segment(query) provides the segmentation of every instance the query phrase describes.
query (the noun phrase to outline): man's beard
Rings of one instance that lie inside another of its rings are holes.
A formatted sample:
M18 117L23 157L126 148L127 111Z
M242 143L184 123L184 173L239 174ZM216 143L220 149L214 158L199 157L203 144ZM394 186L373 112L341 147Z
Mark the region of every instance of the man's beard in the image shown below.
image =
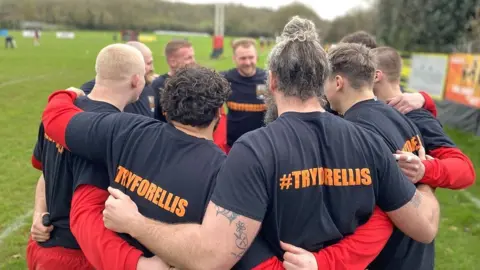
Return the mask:
M150 72L145 75L145 80L147 85L150 85L158 76L159 75L155 74L154 70L151 70Z
M264 123L267 125L272 122L276 120L278 117L278 110L277 105L271 92L269 91L268 90L265 94L265 102L267 109L264 118ZM269 89L268 86L267 84L267 89Z

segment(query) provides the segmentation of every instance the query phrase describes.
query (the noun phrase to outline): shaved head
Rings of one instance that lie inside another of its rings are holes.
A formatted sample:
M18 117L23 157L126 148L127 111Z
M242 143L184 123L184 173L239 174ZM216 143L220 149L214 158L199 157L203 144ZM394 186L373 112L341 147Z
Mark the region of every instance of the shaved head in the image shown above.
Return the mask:
M142 43L137 41L130 41L125 44L129 46L130 46L140 51L143 56L145 65L145 78L148 83L150 83L153 79L154 70L153 63L153 55L149 47Z
M140 42L136 41L130 41L125 44L133 47L140 51L144 56L147 55L151 55L152 53L148 46Z
M121 44L113 44L107 46L100 51L97 57L95 67L97 80L99 83L103 81L118 82L118 83L130 80L133 76L138 75L144 78L145 72L145 65L143 57L139 50L127 45Z

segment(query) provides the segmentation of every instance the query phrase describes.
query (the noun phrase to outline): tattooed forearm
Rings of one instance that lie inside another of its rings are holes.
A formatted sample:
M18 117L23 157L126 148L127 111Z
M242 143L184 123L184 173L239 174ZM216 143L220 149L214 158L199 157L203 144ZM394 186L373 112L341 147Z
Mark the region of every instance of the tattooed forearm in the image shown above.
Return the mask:
M238 214L235 213L231 211L218 206L216 206L216 216L218 216L220 214L224 216L229 220L230 224L238 217Z
M232 253L236 258L240 258L243 256L247 249L248 245L248 239L246 231L246 226L242 221L238 221L236 224L236 232L234 233L236 246L238 249L238 253Z
M416 208L418 208L421 202L422 196L420 192L416 192L412 199L411 200L412 205Z

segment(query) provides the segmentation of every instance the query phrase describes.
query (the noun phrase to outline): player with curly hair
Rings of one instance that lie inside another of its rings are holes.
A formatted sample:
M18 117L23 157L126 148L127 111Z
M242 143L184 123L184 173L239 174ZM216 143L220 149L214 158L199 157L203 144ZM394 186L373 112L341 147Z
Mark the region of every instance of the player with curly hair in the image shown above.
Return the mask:
M203 67L192 67L178 70L167 82L161 101L168 123L134 114L115 113L113 114L84 112L72 104L77 94L67 91L59 91L51 95L43 120L46 132L57 142L67 148L74 154L107 166L110 186L120 189L131 197L144 216L170 223L201 223L214 183L215 178L226 156L213 142L213 130L218 121L221 108L231 91L228 83L219 73ZM91 198L90 203L105 203L105 199L99 202L94 195L105 190L83 190L85 197ZM145 257L154 255L127 235L126 239L129 243L143 250ZM97 226L104 226L99 212L90 214L97 217ZM103 179L87 179L87 181L100 181ZM89 211L84 206L82 211Z

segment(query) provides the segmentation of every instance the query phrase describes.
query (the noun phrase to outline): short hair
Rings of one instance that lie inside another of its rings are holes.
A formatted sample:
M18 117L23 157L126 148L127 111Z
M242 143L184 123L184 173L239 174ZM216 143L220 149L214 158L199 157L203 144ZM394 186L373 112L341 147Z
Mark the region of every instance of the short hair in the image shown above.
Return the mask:
M189 41L185 40L172 40L168 42L165 48L165 56L168 57L172 56L175 53L180 49L183 48L188 48L192 47L192 45Z
M359 89L365 86L372 87L373 85L375 73L375 66L372 55L369 50L365 45L352 43L340 43L329 51L328 56L331 68L331 76L341 75L347 78L352 88Z
M377 44L374 36L365 31L358 31L347 35L341 39L340 43L351 43L362 44L366 46L367 48L372 49L377 47Z
M106 80L115 81L128 79L133 75L137 74L143 77L145 72L145 65L144 58L140 51L131 46L118 43L116 44L112 44L105 47L99 52L96 59L95 70L98 78Z
M399 53L394 49L390 47L379 47L371 50L376 68L377 70L381 70L386 76L389 82L395 82L400 81L401 77L402 65L402 59Z
M136 41L130 41L125 44L133 47L140 51L142 54L143 55L148 54L152 54L152 53L149 47L143 43Z
M213 70L196 65L191 67L180 68L173 76L166 80L165 87L161 96L161 105L165 113L167 121L175 121L187 125L204 128L210 125L217 115L218 110L225 103L231 92L230 86L226 79L218 73Z
M273 47L268 57L267 65L267 69L271 71L277 81L279 91L283 93L286 97L295 97L299 98L303 101L313 97L320 97L323 93L325 80L329 72L329 67L326 53L319 40L315 25L312 21L295 16L286 24L282 33L278 40L277 44Z
M246 48L252 46L256 47L256 42L254 39L248 38L240 38L232 41L232 48L234 53L236 51L238 47L242 47Z

